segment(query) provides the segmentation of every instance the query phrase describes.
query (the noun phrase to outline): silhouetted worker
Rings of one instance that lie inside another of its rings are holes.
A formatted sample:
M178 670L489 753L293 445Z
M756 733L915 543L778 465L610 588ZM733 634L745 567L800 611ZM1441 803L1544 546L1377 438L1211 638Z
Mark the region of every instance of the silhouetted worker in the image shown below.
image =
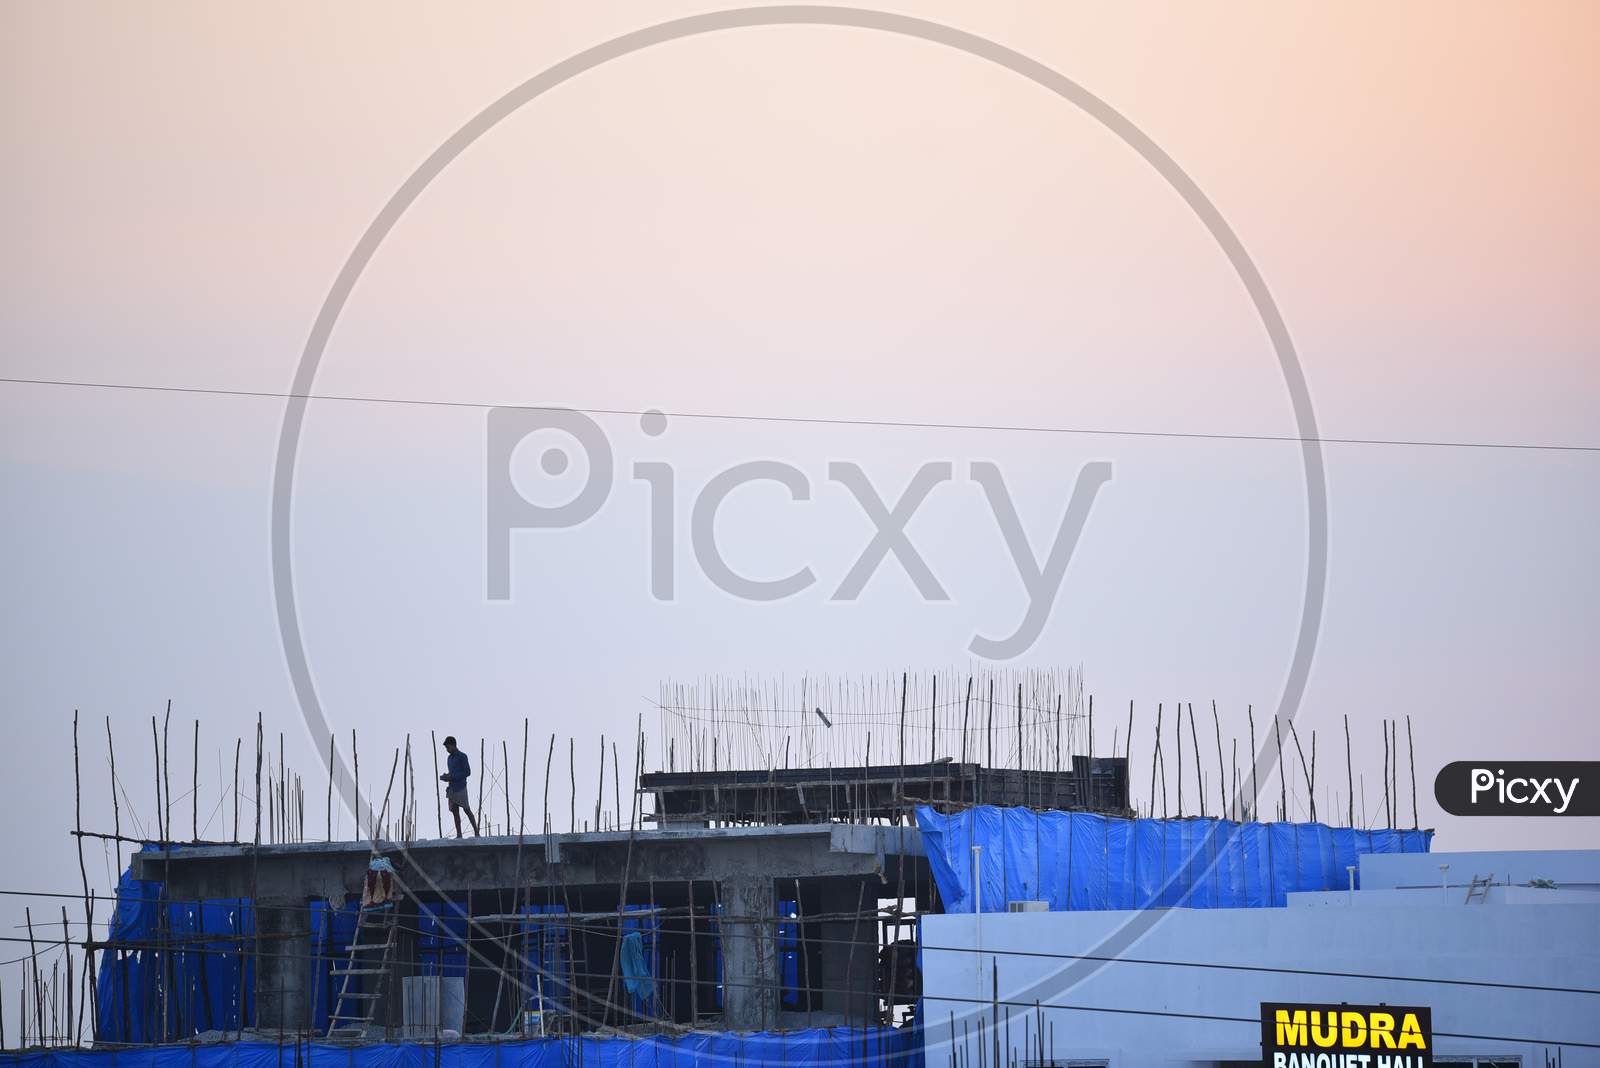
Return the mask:
M478 822L470 806L467 785L471 772L470 763L466 754L458 749L454 736L447 736L442 743L448 754L446 774L440 776L441 781L447 783L446 796L455 825L458 839L463 837L460 812L465 811L476 836L480 834Z

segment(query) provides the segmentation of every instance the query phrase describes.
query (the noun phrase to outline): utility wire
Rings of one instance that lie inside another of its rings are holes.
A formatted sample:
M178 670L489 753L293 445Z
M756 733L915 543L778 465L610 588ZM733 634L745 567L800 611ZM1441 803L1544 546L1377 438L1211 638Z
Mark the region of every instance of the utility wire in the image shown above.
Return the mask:
M921 951L1000 956L1319 977L1600 996L1600 988L1571 987L1501 981L1354 972L1273 966L1039 951L940 946L921 943ZM685 906L666 906L651 912L622 911L573 920L564 912L528 913L524 923L531 928L543 927L581 929L631 919L672 918L686 916ZM505 934L458 935L446 929L429 930L400 922L397 926L414 934L437 938L446 945L465 947L474 942L502 943L523 933ZM795 924L803 921L795 916L780 913L767 917L717 917L724 928L718 938L760 938L756 932L738 929L749 922ZM198 946L237 939L235 932L197 932L178 936L196 947L193 952L211 952ZM864 940L838 939L806 935L807 945L871 945ZM163 902L169 906L208 904L191 899L124 897L117 901ZM78 894L0 890L0 895L57 898L80 898ZM276 911L322 912L331 919L342 910L307 906L275 906ZM463 912L434 912L440 921L469 919ZM37 939L41 946L81 945L75 941ZM212 908L247 909L251 907L231 902L214 902ZM26 938L0 937L0 941L28 942ZM837 917L807 916L806 921ZM431 908L429 903L418 901L419 906ZM310 959L322 959L314 952Z
M983 1006L1005 1005L1015 1007L1183 1019L1194 1019L1259 1025L1257 1018L1161 1010L1106 1006L1090 1006L1061 1003L945 995L929 997L928 1000ZM1435 1035L1472 1040L1571 1046L1575 1048L1600 1048L1600 1044L1562 1040L1516 1036L1490 1035L1436 1031ZM1147 963L1275 972L1288 972L1339 977L1342 973L1320 972L1305 970L1218 965L1201 962L1175 962L1126 959L1124 963ZM1464 985L1503 985L1459 980L1442 980L1358 974L1346 977L1373 978L1389 981L1434 982L1441 981ZM343 954L301 953L278 953L285 958L339 961L345 959ZM765 990L771 988L771 982L764 980L745 982L733 981L724 976L719 986L752 987ZM460 942L468 952L473 952L467 942L489 940L502 943L518 934L461 939L444 936L452 942ZM1005 951L1009 955L1056 957L1064 959L1098 959L1073 955L1026 951ZM208 949L195 946L178 952L215 953L228 957L237 957L239 951L235 948ZM532 965L519 954L519 959L533 970L559 980L561 976L549 972L540 965ZM73 895L50 893L32 893L20 891L0 891L4 893L25 894L29 896L67 897ZM1553 992L1584 993L1600 993L1600 991L1528 987L1524 989L1547 989ZM719 923L719 937L739 937L741 932L722 929L724 925ZM593 993L569 987L571 994L595 1000ZM74 943L58 940L40 940L43 945L70 945ZM219 937L200 936L196 941L226 941L226 935ZM807 993L840 989L806 986ZM23 942L29 939L0 937L0 941ZM701 980L701 985L716 984L716 979ZM526 983L519 978L512 980L519 986L526 988ZM498 970L508 975L510 970L502 963ZM619 912L616 920L627 919L626 912ZM534 914L552 919L560 914ZM843 988L846 993L863 992L850 988ZM839 944L846 944L845 940L825 940ZM756 932L751 932L744 937L760 937ZM587 977L597 977L600 973L586 973ZM779 915L778 920L793 919ZM933 949L961 947L925 947Z
M1047 1001L964 996L950 994L936 995L923 994L924 1000L977 1006L981 1008L998 1006L1163 1018L1237 1023L1260 1027L1260 1018L1229 1015L1104 1005L1082 1005ZM1538 1037L1477 1034L1434 1030L1434 1036L1471 1040L1600 1049L1600 1043ZM718 980L710 978L699 980L697 985L772 990L772 982L764 980L741 981L725 978ZM866 988L795 986L796 990L808 993L830 993L867 994ZM592 992L566 984L568 995L601 1002L605 1000ZM563 973L552 972L536 965L529 969L560 980ZM581 972L572 977L598 978L609 973ZM347 959L342 953L324 958L314 956L310 959L327 959L336 963ZM279 959L306 959L306 954L278 954ZM237 955L234 950L216 950L224 955ZM693 986L693 980L676 980ZM527 989L526 983L517 978L517 983Z
M738 414L732 413L678 411L657 413L671 418L712 421L879 428L980 431L1174 439L1309 444L1600 453L1600 445L1564 445L1560 444L1338 437L1088 428L1013 424L994 424ZM485 402L330 394L300 394L271 391L151 385L128 383L12 377L0 377L0 383L88 389L106 389L177 394L472 409L513 408L536 411L572 410L586 414L637 417L656 412L648 409L590 408L563 408L545 405L494 404Z

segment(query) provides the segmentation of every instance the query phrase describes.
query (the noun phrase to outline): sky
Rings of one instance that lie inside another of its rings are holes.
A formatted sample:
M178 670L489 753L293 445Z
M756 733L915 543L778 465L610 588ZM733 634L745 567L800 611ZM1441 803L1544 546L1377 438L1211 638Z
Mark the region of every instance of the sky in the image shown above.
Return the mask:
M1290 670L1309 566L1307 488L1299 444L1292 403L1266 328L1224 252L1169 182L1095 119L1012 71L927 41L841 26L767 26L674 41L609 62L549 91L479 137L414 200L369 260L328 339L314 394L425 403L310 401L287 501L294 600L315 695L334 732L359 731L366 767L381 766L407 733L498 739L630 739L666 680L924 676L986 666L972 643L1017 630L1030 590L978 471L998 470L1035 560L1047 556L1084 470L1104 470L1039 633L1002 667L1081 670L1098 708L1136 706L1134 768L1148 761L1156 702L1216 703L1226 735L1278 707ZM172 702L173 766L198 779L202 835L230 834L232 744L262 717L321 807L319 758L287 665L271 553L274 466L288 393L318 311L363 232L428 154L502 94L585 47L700 8L677 4L229 6L14 3L4 7L0 274L1 710L12 741L0 760L11 890L75 891L71 717L83 720L84 825L108 829L107 717L115 733L125 821L154 819L148 720ZM1417 444L1327 444L1328 587L1296 729L1333 746L1348 715L1372 810L1384 718L1413 722L1420 819L1442 849L1600 847L1596 820L1452 818L1432 802L1431 776L1449 761L1595 757L1600 749L1591 682L1600 579L1593 561L1600 384L1593 310L1600 152L1592 4L910 5L889 9L977 33L1050 66L1117 110L1175 161L1235 232L1283 315L1323 436ZM604 503L581 525L508 533L509 598L488 596L489 497L501 491L553 508L595 478L597 461L554 428L531 433L500 465L488 462L491 409L512 404L669 415L656 435L634 414L593 414L614 461ZM889 509L926 464L950 464L904 527L945 598L931 601L894 554L846 601L837 592L877 527L832 465L854 464ZM692 533L719 474L752 461L789 465L804 500L771 480L735 487L710 526L728 568L766 581L808 569L813 582L776 601L736 598L707 576ZM0 899L7 929L60 902ZM104 888L116 858L93 844L86 867ZM665 544L674 592L662 600L651 552Z

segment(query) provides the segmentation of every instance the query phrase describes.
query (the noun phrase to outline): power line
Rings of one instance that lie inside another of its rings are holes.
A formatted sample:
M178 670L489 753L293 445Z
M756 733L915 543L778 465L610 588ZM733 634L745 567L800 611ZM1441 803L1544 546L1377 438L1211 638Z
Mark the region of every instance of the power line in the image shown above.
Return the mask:
M1137 1016L1239 1023L1254 1025L1258 1024L1258 1018L1128 1007L1079 1005L1066 1003L975 997L948 994L944 995L925 995L930 1002L944 1002L982 1006L1000 1006ZM1203 962L1179 962L1093 957L1041 952L1019 951L999 951L1011 955L1069 959L1108 959L1125 963L1137 963L1224 968L1332 976L1340 976L1344 973L1317 972L1308 970L1207 964ZM1577 1048L1600 1048L1600 1044L1565 1040L1512 1036L1435 1031L1438 1036L1472 1040L1569 1046ZM227 934L219 937L202 935L195 938L196 943L177 949L176 953L219 954L225 957L236 957L241 950L233 948L206 948L204 942L225 942L229 940ZM1435 982L1459 983L1463 985L1514 986L1514 984L1480 983L1474 981L1440 980L1360 974L1347 977L1380 979L1388 981ZM768 981L742 982L724 977L720 980L705 979L700 981L700 985L713 984L725 987L749 987L768 989ZM290 952L279 955L289 959L326 960L336 962L343 959L343 955L335 953L326 954L316 952L301 954ZM1595 993L1598 991L1535 987L1529 986L1516 988L1579 993ZM442 937L449 943L460 943L471 952L467 942L474 941L446 934ZM802 989L809 994L817 992L826 993L840 988L807 986ZM27 894L31 896L72 896L63 894L16 891L0 891L6 893ZM40 944L47 946L68 946L73 944L64 940L41 940ZM534 965L519 954L523 964L542 974L546 971L542 966ZM487 939L502 943L519 935L512 934ZM962 947L922 947L927 949L969 951ZM556 914L532 914L548 921L561 916ZM1 942L24 942L30 939L0 937ZM721 937L738 936L735 931L721 931ZM573 995L594 996L575 988ZM101 943L100 949L111 949L115 946ZM593 977L602 974L584 972L584 976ZM842 988L847 993L856 993L853 988ZM509 975L508 969L502 964L500 970ZM617 919L627 918L624 913L619 913ZM244 937L242 933L232 936L236 939ZM442 943L438 950L444 953L445 947ZM527 985L517 978L518 985ZM189 941L185 938L177 944ZM837 942L841 940L824 940Z
M935 946L922 943L918 947L924 952L943 952L1126 964L1338 978L1436 985L1448 985L1584 995L1600 995L1600 988L1566 987L1498 981L1354 972L1347 972L1275 966L1153 959L1087 954L945 946Z
M1246 1024L1259 1027L1260 1018L1160 1009L1097 1005L1081 1005L1059 1002L923 993L927 1002L941 1002L987 1007L1001 1006L1040 1010L1066 1011ZM1451 1032L1435 1030L1434 1036L1473 1040L1600 1049L1600 1043L1537 1037ZM764 980L708 979L675 981L701 986L712 985L730 988L771 989L771 982ZM283 959L327 960L335 964L347 958L342 954L289 954L278 954ZM809 994L833 992L866 993L865 989L798 985L792 988ZM235 949L209 950L196 948L176 952L217 953L227 957L238 956ZM571 995L598 1001L603 1001L591 992L569 987ZM560 978L559 974L531 964L530 970ZM572 973L573 977L599 977L607 973L587 972ZM526 983L517 977L514 982L526 988ZM500 970L509 974L509 970L502 966Z
M847 427L1005 432L1140 438L1330 445L1348 445L1586 453L1600 453L1600 445L1335 437L1235 433L1088 428L1015 424L994 424L764 415L690 411L660 412L650 409L594 408L560 408L556 406L334 394L300 394L272 391L150 385L127 383L12 377L0 377L0 383L193 395L488 410L495 408L578 411L588 415L637 417L657 413L674 419Z
M924 1000L931 1002L951 1002L983 1006L1000 1006L1082 1012L1162 1017L1247 1024L1259 1028L1261 1023L1260 1018L1121 1007L1078 1005L1060 1003L924 994ZM1518 1036L1473 1034L1433 1030L1433 1036L1472 1040L1580 1048L1600 1049L1600 1043Z
M1339 971L1322 969L1070 953L1055 951L998 949L932 945L921 942L921 951L1183 968L1496 989L1580 995L1600 996L1600 988L1571 987L1502 981ZM528 913L524 921L527 925L579 929L638 917L629 911L575 918L564 912ZM112 903L159 902L169 907L194 906L250 910L251 906L234 899L216 900L121 895L104 899ZM467 945L476 941L500 942L510 936L499 934L459 935L447 930L432 932L402 924L414 934L434 934L452 944ZM418 905L431 911L438 920L463 920L474 926L485 922L483 917L471 918L455 909L438 913L439 905L452 906L454 902L427 903L407 892ZM197 932L188 936L197 946L238 937L234 932ZM59 892L0 890L0 895L79 899L81 895ZM276 911L291 911L332 916L342 911L337 907L275 906ZM870 944L860 940L838 939L807 935L806 943L816 945ZM652 913L657 919L687 916L686 906L665 906ZM758 938L757 933L740 930L731 924L718 938ZM757 922L799 923L795 916L776 913ZM54 946L83 944L63 939L38 939L40 945ZM0 937L0 941L29 941L24 938ZM115 948L114 939L102 948ZM811 921L830 917L809 916Z

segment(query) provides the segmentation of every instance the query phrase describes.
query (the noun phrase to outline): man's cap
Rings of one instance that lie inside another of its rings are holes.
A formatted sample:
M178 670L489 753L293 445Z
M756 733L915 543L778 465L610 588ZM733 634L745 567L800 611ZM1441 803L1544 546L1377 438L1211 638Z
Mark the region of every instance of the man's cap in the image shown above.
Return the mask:
M454 736L446 736L443 741L443 746L453 746L457 744Z

